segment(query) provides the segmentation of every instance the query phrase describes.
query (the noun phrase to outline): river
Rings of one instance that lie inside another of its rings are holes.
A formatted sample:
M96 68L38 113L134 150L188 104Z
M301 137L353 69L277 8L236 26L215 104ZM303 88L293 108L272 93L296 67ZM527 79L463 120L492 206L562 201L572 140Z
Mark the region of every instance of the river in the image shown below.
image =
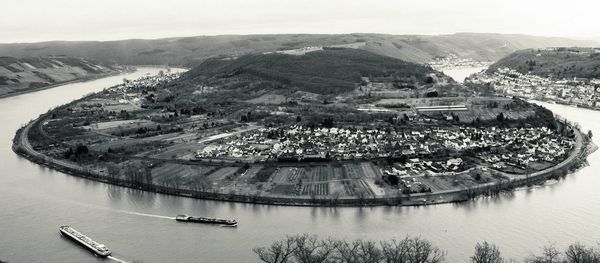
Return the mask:
M157 68L141 68L138 72L80 83L76 83L18 96L0 99L0 118L2 122L0 148L0 258L12 262L94 262L103 261L59 235L58 226L68 224L111 248L115 257L128 261L159 262L258 262L251 248L265 245L288 234L306 233L347 238L362 238L376 240L403 237L408 234L422 236L448 252L446 262L465 262L471 253L476 242L486 240L496 243L508 258L522 258L550 241L562 249L572 242L578 241L589 244L596 242L600 236L600 177L596 174L600 167L600 155L597 151L589 157L591 165L552 185L521 190L496 198L480 198L470 202L419 207L325 208L271 206L199 200L144 192L81 179L42 167L16 155L11 150L11 140L19 127L52 107L66 103L83 95L119 83L123 77L131 79L149 72L156 73ZM552 104L543 105L567 118L580 123L585 131L590 129L600 137L600 112ZM204 225L177 223L170 218L180 213L195 215L236 218L240 224L238 228L226 228Z
M448 69L442 69L443 73L451 77L456 81L460 83L463 83L466 77L470 76L471 74L480 72L488 68L485 66L481 66L479 67L463 67Z

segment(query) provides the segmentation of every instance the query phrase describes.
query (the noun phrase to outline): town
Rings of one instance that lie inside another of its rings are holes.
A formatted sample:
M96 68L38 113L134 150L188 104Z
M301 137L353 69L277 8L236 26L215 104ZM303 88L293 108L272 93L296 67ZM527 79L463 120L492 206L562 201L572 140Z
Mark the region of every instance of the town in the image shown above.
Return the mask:
M451 69L469 68L473 68L486 67L492 64L492 62L476 61L470 58L460 58L454 54L451 54L447 56L439 56L435 58L427 64L433 68L441 71Z
M600 79L573 78L571 79L555 79L542 77L530 74L523 74L512 69L508 68L500 68L491 74L487 73L474 74L467 79L465 83L483 86L488 86L495 90L496 93L506 96L514 96L528 99L532 99L552 102L588 108L600 109Z
M392 170L385 170L387 174L419 176L427 173L432 174L461 171L479 164L516 173L546 168L562 160L573 146L573 140L565 140L561 135L546 127L528 128L483 128L465 127L429 128L406 130L387 130L346 128L312 128L300 126L292 126L284 128L262 128L203 145L197 152L197 159L218 159L243 161L252 163L269 161L290 162L340 161L347 160L402 159L404 164L394 163ZM451 158L449 152L461 153L459 158Z

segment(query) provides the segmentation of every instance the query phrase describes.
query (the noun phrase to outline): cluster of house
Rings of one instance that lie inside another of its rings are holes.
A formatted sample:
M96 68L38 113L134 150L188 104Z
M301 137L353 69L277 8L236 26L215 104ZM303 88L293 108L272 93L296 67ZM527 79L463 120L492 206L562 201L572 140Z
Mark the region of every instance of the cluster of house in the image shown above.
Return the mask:
M571 149L574 147L574 141L560 136L553 131L545 127L540 128L530 128L518 129L514 128L506 129L497 129L499 136L491 136L485 131L481 139L486 145L490 147L484 154L475 154L469 158L478 162L473 164L483 165L499 169L503 169L509 166L523 170L531 168L530 164L536 163L541 164L554 164L566 158ZM412 158L403 163L395 163L388 169L384 170L384 174L400 176L415 176L427 174L433 175L445 172L459 172L470 166L461 158L453 158L436 160ZM445 145L458 149L466 149L462 146L450 142Z
M490 164L504 165L504 163L526 165L530 162L543 161L554 161L563 157L573 142L565 139L554 131L545 127L533 128L501 128L495 127L485 128L463 127L439 128L424 128L417 130L402 130L404 131L345 128L311 128L303 126L292 126L284 128L263 128L228 138L226 142L219 142L208 145L197 151L197 158L237 158L246 160L311 161L342 160L359 160L379 158L397 158L401 156L408 157L408 161L399 164L394 172L400 175L407 174L411 172L420 173L425 169L434 172L455 171L460 170L465 163L461 158L448 159L443 152L448 151L464 152L468 150L475 152L485 151L485 158L497 156L497 160L487 160ZM499 151L509 147L510 150Z
M488 74L484 73L471 76L466 82L478 84L491 84L496 91L507 96L513 96L554 102L559 103L592 108L600 108L600 79L588 79L584 78L562 79L556 80L529 74L523 74L509 68L501 68L492 74Z
M132 88L136 88L153 87L167 83L176 79L180 77L180 73L171 72L168 68L167 71L161 71L155 75L150 75L144 76L134 80L130 80L124 79L123 83L120 87L127 89Z
M109 97L102 97L92 98L79 103L71 108L72 113L86 112L93 113L99 109L103 109L108 112L132 111L140 108L145 94L139 92L139 89L145 89L155 87L176 79L180 77L180 73L173 73L168 70L165 72L161 71L157 74L144 76L134 80L130 80L124 79L122 84L110 88L111 96ZM114 116L109 116L108 119L114 119Z
M434 69L439 70L453 69L460 68L485 67L490 66L491 62L476 61L470 58L460 58L453 54L446 56L441 56L434 58L434 60L428 63L426 63Z
M428 175L433 175L437 173L446 172L457 172L463 170L465 162L462 158L451 158L446 160L438 161L429 160L417 158L412 158L404 163L396 162L390 167L383 170L383 173L387 175L395 175L399 177L410 177Z
M180 73L173 73L168 68L166 72L160 70L159 74L143 76L133 80L124 79L122 84L114 87L113 91L117 92L118 96L116 99L117 104L130 104L139 107L142 101L145 94L139 92L139 89L144 89L153 88L164 84L174 80L180 77Z

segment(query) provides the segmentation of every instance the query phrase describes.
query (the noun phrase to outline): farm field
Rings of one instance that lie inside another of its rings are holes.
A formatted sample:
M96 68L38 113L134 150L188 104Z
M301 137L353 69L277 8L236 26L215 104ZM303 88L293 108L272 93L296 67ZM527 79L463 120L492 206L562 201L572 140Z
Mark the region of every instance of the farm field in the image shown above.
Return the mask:
M414 177L415 181L424 185L431 188L432 192L444 191L459 188L464 188L474 186L478 184L475 180L468 175L449 175L442 177Z
M504 114L506 118L513 119L524 119L535 114L533 111L507 111L497 108L491 108L493 109L485 108L473 108L467 111L463 111L453 112L453 114L459 117L460 122L465 123L470 123L474 121L474 120L478 118L482 121L495 120L500 113Z
M176 182L182 185L191 185L196 180L200 179L199 177L204 179L208 179L208 174L212 173L216 169L215 167L195 165L186 165L171 163L166 163L152 169L151 173L154 181L160 183L172 183Z
M215 171L207 176L212 181L221 181L226 180L230 181L234 178L230 178L238 171L239 167L222 167L224 168L219 168Z
M347 197L359 195L366 197L380 196L385 194L385 190L375 184L375 180L380 176L379 170L376 166L369 162L363 162L361 163L346 163L342 165L316 165L293 167L287 166L276 168L272 168L264 173L272 172L268 179L264 179L266 175L262 176L269 193L281 195L322 196L330 196L334 195L340 197L345 196ZM257 169L253 167L248 171Z
M282 167L276 171L271 177L271 182L277 184L291 184L296 183L303 177L305 173L305 169L301 167Z
M153 122L148 120L143 120L136 119L132 120L121 120L105 122L99 122L86 126L82 126L85 128L97 131L103 131L107 133L113 132L120 129L125 130L143 127L146 127L152 125L157 125Z
M306 177L308 181L313 182L320 182L327 181L332 177L332 172L329 165L325 166L321 166L311 167L306 169Z
M308 195L312 196L313 195L322 196L329 195L329 183L308 183L310 184L305 184L302 186L301 195Z
M181 143L159 149L161 150L148 153L144 153L143 155L161 159L177 159L181 158L185 156L189 156L194 154L197 148L197 144L193 142L187 143Z
M344 187L346 196L355 196L370 197L374 197L375 195L373 191L370 188L368 184L364 182L365 181L361 179L359 180L343 180L342 183Z

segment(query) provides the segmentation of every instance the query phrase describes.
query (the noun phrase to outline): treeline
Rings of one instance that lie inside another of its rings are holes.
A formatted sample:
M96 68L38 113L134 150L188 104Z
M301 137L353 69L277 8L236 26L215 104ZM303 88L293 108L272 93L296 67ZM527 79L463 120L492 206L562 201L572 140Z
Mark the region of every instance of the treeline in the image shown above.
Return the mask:
M433 245L430 241L417 237L408 236L399 240L395 239L377 242L360 239L351 241L332 238L320 239L316 235L301 234L303 235L288 236L265 247L260 247L253 249L260 262L273 263L434 263L449 262L445 259L447 252ZM475 245L472 255L463 261L474 263L493 263L514 262L537 263L600 263L600 246L591 247L578 243L568 246L566 250L561 252L555 246L544 246L540 255L533 254L521 260L506 259L496 245L483 241Z

